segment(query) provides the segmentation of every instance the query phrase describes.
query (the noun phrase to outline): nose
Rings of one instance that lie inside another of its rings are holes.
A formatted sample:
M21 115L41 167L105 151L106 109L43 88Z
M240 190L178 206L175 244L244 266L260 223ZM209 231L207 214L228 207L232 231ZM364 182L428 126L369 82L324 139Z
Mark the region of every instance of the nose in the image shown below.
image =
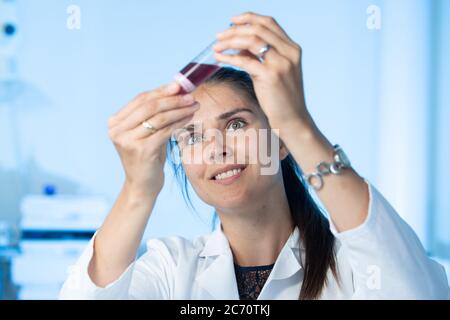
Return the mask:
M232 158L233 156L233 152L232 148L228 147L223 138L215 136L211 137L211 141L208 145L208 149L207 151L209 156L208 157L211 162L216 163L221 163L226 162L227 158Z

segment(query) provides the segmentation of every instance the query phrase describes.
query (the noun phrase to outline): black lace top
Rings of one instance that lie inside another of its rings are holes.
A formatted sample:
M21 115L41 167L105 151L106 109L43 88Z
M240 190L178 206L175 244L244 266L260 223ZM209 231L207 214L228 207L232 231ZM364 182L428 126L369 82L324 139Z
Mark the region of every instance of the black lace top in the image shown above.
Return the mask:
M266 281L269 276L274 264L262 266L244 267L234 264L235 272L239 294L241 300L256 300L258 297Z

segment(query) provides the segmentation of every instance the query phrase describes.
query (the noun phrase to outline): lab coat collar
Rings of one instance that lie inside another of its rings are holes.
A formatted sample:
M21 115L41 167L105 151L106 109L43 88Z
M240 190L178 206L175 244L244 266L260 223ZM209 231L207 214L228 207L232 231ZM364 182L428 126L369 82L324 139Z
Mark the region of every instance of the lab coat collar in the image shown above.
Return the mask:
M231 251L228 240L223 232L221 223L219 223L218 227L212 232L206 241L203 249L200 253L200 257L215 256L213 255L227 254L231 253ZM300 235L298 227L296 226L285 245L293 249L299 249L300 247L299 238L300 240ZM304 251L304 247L302 243L301 248Z
M200 257L204 257L225 254L231 254L231 251L228 240L223 232L221 223L219 223L218 227L211 233L206 241L203 249L200 254Z
M237 285L234 270L233 255L227 239L222 230L221 223L216 230L212 232L206 241L203 249L200 254L201 257L213 259L209 266L196 277L199 285L209 292L215 299L239 299ZM280 280L288 278L294 275L302 268L301 261L301 251L305 249L299 243L300 236L298 228L296 226L282 249L268 278L264 287L260 294L259 299L271 299L274 292L269 289L271 280Z

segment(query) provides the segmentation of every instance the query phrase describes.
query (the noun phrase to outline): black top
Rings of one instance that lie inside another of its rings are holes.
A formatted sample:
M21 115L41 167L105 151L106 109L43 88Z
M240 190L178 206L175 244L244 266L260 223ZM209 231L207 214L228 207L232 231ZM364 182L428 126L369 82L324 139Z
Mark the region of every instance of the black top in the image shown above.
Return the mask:
M239 294L240 300L256 300L258 297L270 273L273 268L274 264L261 266L243 267L238 265L234 263L235 272Z

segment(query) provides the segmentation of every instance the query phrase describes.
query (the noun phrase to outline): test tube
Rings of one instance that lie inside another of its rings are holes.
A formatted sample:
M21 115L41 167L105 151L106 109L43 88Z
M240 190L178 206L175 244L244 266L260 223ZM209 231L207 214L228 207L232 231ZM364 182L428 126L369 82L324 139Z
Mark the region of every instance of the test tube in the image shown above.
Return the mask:
M215 52L213 48L217 41L216 39L202 51L183 68L175 75L174 79L181 87L180 93L184 94L189 93L193 91L202 83L210 77L224 65L216 60L214 57ZM238 52L236 50L228 49L224 53L230 54Z

